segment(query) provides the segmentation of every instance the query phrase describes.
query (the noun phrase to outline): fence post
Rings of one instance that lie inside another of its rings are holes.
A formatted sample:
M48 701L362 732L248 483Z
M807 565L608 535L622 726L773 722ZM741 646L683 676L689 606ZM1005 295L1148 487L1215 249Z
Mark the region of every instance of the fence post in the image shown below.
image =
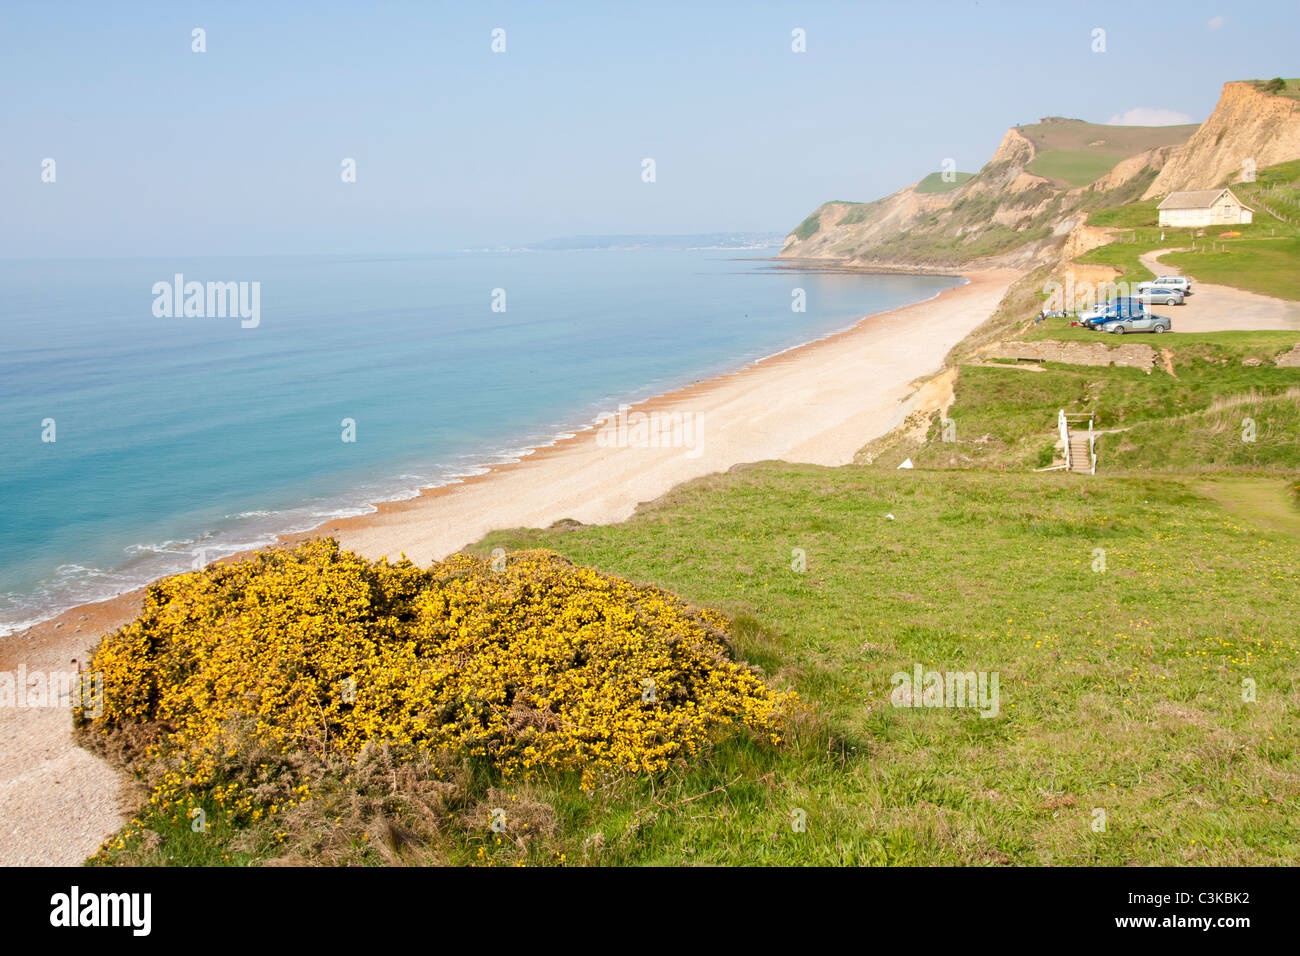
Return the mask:
M1067 471L1070 470L1071 461L1070 456L1070 447L1067 420L1063 409L1058 410L1058 426L1065 452L1066 466Z

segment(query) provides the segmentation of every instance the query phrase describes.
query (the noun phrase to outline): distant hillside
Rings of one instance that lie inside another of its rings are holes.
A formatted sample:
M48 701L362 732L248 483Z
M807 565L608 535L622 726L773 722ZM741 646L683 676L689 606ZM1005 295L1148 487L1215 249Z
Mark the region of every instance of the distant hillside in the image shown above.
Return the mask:
M767 249L781 244L781 235L770 233L705 233L701 234L648 234L580 235L554 238L532 243L526 248L534 250L567 251L649 249L682 250L707 249Z
M944 183L937 172L890 196L868 203L830 202L818 208L787 237L781 256L793 258L839 258L861 263L957 264L985 256L1014 256L1029 262L1082 222L1085 210L1134 199L1151 184L1166 155L1189 137L1196 127L1117 127L1051 117L1039 123L1010 129L992 158L976 175L958 175L957 183Z

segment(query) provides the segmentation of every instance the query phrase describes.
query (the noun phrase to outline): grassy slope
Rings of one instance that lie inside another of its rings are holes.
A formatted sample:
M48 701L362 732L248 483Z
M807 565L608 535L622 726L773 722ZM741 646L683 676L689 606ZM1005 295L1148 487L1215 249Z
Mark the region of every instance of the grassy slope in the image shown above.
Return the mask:
M1230 184L1233 191L1244 202L1258 212L1261 205L1267 206L1280 215L1294 222L1300 215L1300 159L1268 167L1258 171L1254 182Z
M1016 129L1034 144L1038 155L1028 166L1028 172L1075 186L1082 186L1093 182L1109 171L1122 159L1153 148L1185 142L1196 129L1196 125L1169 127L1110 126L1075 120L1058 119Z
M1290 300L1300 300L1300 237L1232 241L1222 242L1213 252L1175 252L1162 256L1160 261L1195 276L1204 282L1236 286L1267 295Z
M696 482L655 503L623 526L495 533L475 548L547 546L607 570L664 585L694 600L763 622L765 633L742 642L741 650L819 705L840 732L830 755L799 748L773 757L728 747L648 800L645 795L570 819L570 854L599 830L607 848L602 863L1205 863L1294 861L1300 853L1300 826L1285 805L1300 795L1300 730L1288 714L1299 702L1291 679L1300 609L1291 598L1300 579L1293 558L1300 541L1286 530L1246 521L1213 502L1203 479L1162 478L1158 495L1148 482L1060 475L905 472L767 464ZM919 663L930 669L999 671L1003 716L983 720L973 711L890 707L890 675ZM1261 690L1258 704L1241 703L1241 679L1250 676ZM794 833L788 823L795 808L808 811L808 832ZM791 548L807 550L808 572L791 571ZM1107 811L1108 832L1092 832L1093 807ZM1095 548L1106 550L1106 573L1091 571Z
M820 209L806 217L792 233L800 240L806 240L819 231L820 227Z
M1099 209L1089 214L1088 225L1105 227L1128 228L1150 227L1158 221L1158 209L1159 199L1133 201L1120 205Z
M1285 88L1279 91L1273 92L1273 95L1285 96L1300 100L1300 79L1292 78L1284 78L1286 83ZM1262 87L1269 80L1256 80L1254 84L1258 87Z
M1099 437L1098 453L1110 472L1121 469L1191 472L1232 469L1285 473L1300 470L1300 410L1289 393L1300 389L1300 369L1274 367L1273 358L1300 343L1297 332L1186 334L1160 340L1177 378L1167 374L1159 363L1151 375L1137 369L1070 366L1048 363L1040 373L1022 369L969 366L961 369L956 392L958 401L949 414L956 424L956 442L941 443L937 424L931 426L930 443L920 448L896 448L880 460L891 467L909 455L918 466L940 468L1030 469L1051 464L1058 408L1070 413L1093 412L1097 429L1126 431ZM1043 324L1030 337L1097 342L1098 333ZM1242 419L1248 416L1257 422L1256 442L1241 442ZM1256 395L1244 404L1223 406L1225 399Z
M1112 169L1124 157L1114 154L1104 154L1075 151L1052 150L1038 154L1026 168L1029 172L1043 177L1062 181L1072 186L1082 186L1093 182Z
M1016 127L1017 131L1031 141L1038 151L1087 151L1095 153L1111 153L1128 157L1154 148L1185 143L1198 128L1199 124L1151 127L1095 124L1075 119L1053 118L1039 123Z

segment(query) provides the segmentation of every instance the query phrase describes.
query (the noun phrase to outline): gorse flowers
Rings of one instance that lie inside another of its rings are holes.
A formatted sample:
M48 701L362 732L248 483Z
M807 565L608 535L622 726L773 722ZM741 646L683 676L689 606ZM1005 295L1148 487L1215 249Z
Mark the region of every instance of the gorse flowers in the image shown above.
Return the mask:
M153 742L146 754L168 766L154 793L154 805L178 807L218 785L221 764L250 742L276 752L355 758L368 743L389 743L396 752L486 759L506 777L546 770L580 771L586 786L609 774L662 771L673 759L697 753L719 734L743 727L776 740L793 695L772 692L753 670L728 658L726 620L714 612L693 610L671 594L574 565L551 551L513 553L502 572L475 556L455 555L423 571L409 562L369 562L326 538L159 581L149 589L139 618L100 642L90 666L105 677L102 715L86 728L106 732L146 729ZM251 812L253 805L223 791L219 803Z

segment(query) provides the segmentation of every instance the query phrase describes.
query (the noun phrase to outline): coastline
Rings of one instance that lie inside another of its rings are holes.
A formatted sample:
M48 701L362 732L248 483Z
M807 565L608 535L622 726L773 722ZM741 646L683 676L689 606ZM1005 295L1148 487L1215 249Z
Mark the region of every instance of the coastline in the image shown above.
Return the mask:
M460 483L422 491L418 497L378 504L375 513L327 522L312 533L334 535L343 546L373 559L405 555L420 565L445 556L502 527L544 527L564 519L599 525L628 519L640 503L654 500L681 483L743 463L775 459L832 466L849 463L858 449L893 426L896 409L914 390L914 381L938 370L948 350L991 314L1016 273L1006 269L963 275L967 281L926 300L859 319L849 328L774 354L742 368L628 406L628 414L692 414L702 423L699 454L691 458L680 448L599 448L596 429L580 432L512 463L497 465ZM855 371L873 366L879 377L858 384ZM897 337L893 322L926 322ZM969 305L975 316L965 317L962 308Z
M899 285L860 283L866 297L858 304L842 292L831 306L832 321L795 316L766 318L752 331L739 321L738 303L749 303L744 290L717 302L714 308L731 323L723 341L710 332L700 338L712 346L688 345L679 357L673 341L657 335L659 357L643 373L603 379L600 388L564 389L562 378L555 378L554 398L536 410L512 401L487 420L482 413L443 421L462 439L445 448L441 438L430 441L418 437L427 423L408 420L401 434L409 437L406 454L378 458L342 477L298 475L296 485L262 486L260 481L233 476L245 493L228 508L203 507L213 503L213 493L189 496L200 515L181 515L182 521L150 522L131 511L138 503L128 491L121 511L111 500L102 506L115 528L107 549L94 537L53 549L29 538L17 544L15 575L0 596L0 643L75 608L104 601L208 562L260 550L341 519L372 514L379 504L415 498L432 488L457 485L496 467L517 462L598 425L602 415L624 402L635 407L686 386L727 374L853 327L866 317L931 298L952 284L966 282L960 276L932 274L915 283L899 278ZM770 246L762 256L712 257L726 276L757 271L782 284L800 285L800 270L772 257ZM35 576L23 565L28 543L44 565ZM502 358L510 365L529 353L502 342ZM269 447L251 460L272 463L280 456ZM378 333L381 343L400 341L401 333ZM831 280L833 288L858 288L858 283ZM81 479L103 488L103 480L83 472ZM691 337L690 325L677 327L679 336ZM256 447L257 434L247 440Z
M837 259L798 257L783 257L779 256L768 259L774 269L802 272L838 274L881 275L915 275L964 277L989 271L996 271L995 267L975 268L964 266L921 265L906 263L883 262L855 263Z
M626 414L697 423L672 447L601 443L601 429L591 427L530 450L516 461L493 464L460 481L423 490L413 497L375 503L375 512L325 521L308 531L278 536L281 544L327 534L369 558L407 556L420 565L445 556L500 528L546 526L563 519L602 524L627 520L639 504L656 499L682 483L744 463L775 459L832 466L847 464L859 448L901 423L919 380L939 370L948 351L991 315L1018 272L1009 268L962 272L964 282L921 302L861 318L850 327L765 357L740 368L622 408ZM27 843L18 847L11 838L0 844L0 864L77 865L121 824L118 775L108 765L71 742L64 707L0 709L0 831ZM138 612L144 586L103 601L82 605L0 640L0 670L68 670L104 634L128 622Z

